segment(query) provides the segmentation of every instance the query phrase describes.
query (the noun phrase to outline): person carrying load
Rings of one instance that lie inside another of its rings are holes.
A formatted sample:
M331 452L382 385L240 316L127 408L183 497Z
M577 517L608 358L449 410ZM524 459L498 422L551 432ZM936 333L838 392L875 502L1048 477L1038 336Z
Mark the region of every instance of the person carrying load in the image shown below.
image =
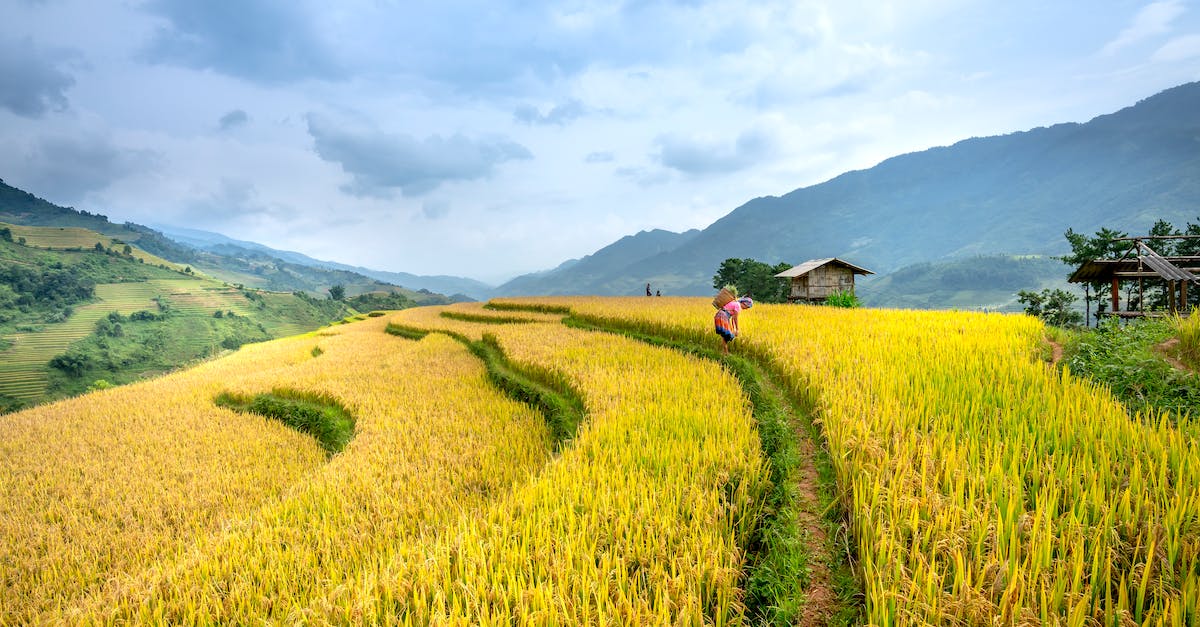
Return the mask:
M743 309L748 309L753 306L753 301L748 295L738 299L733 289L727 287L722 289L714 299L713 304L717 311L714 316L714 323L715 331L723 341L723 354L729 354L729 343L735 340L739 331L738 324L738 316Z

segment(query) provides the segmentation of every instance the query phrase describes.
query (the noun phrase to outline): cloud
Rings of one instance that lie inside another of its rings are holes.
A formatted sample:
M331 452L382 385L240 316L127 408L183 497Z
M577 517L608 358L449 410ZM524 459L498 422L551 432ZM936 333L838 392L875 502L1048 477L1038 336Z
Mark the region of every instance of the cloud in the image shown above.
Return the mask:
M1122 49L1167 32L1172 21L1184 12L1184 8L1179 0L1164 0L1149 4L1140 10L1130 25L1120 32L1116 38L1105 45L1100 53L1111 56Z
M173 64L196 69L210 69L236 77L264 83L283 83L307 79L340 79L346 74L297 2L285 0L247 0L243 2L194 2L190 0L153 0L144 6L146 10L166 19L170 26L161 28L143 52L143 57L150 62Z
M219 119L218 126L221 131L229 131L237 127L243 126L248 123L249 118L246 112L240 109L235 109L228 112Z
M427 200L422 205L422 213L428 220L439 220L447 216L450 211L450 204L444 200Z
M648 187L668 183L671 179L671 175L669 171L659 168L651 168L636 166L628 166L615 169L616 175L633 181L641 187Z
M731 144L709 138L695 138L672 134L660 135L655 142L659 150L656 157L662 165L692 176L707 174L733 172L747 168L769 157L774 151L774 140L763 130L748 130L741 133Z
M227 225L232 222L252 223L256 218L269 217L281 212L261 202L258 197L258 190L252 181L240 179L221 178L216 190L204 197L188 203L185 210L188 220L193 223L215 226Z
M606 163L614 161L615 157L613 153L609 151L595 151L597 152L592 152L587 155L584 160L587 163Z
M1152 59L1157 62L1177 62L1200 57L1200 35L1187 35L1170 40L1155 52Z
M118 180L137 173L158 168L162 156L150 151L124 149L114 144L108 137L92 134L68 136L44 136L31 146L15 169L22 173L20 180L32 190L37 190L49 199L63 203L77 202L89 193L101 190Z
M570 99L564 103L553 107L545 114L541 114L538 108L528 104L519 106L514 112L514 119L518 122L531 125L555 125L562 126L584 115L587 111L582 102L576 99Z
M58 66L78 56L73 53L45 51L37 48L29 37L19 41L0 41L0 105L18 115L31 118L38 118L50 111L63 111L69 107L65 92L75 84L74 78Z
M354 180L343 190L357 196L389 197L397 190L408 196L424 194L447 182L476 180L489 177L498 165L511 160L531 159L532 155L526 147L505 138L471 139L459 133L446 138L436 134L421 140L406 134L393 134L337 128L316 115L308 115L308 130L314 140L316 153L326 161L338 163Z

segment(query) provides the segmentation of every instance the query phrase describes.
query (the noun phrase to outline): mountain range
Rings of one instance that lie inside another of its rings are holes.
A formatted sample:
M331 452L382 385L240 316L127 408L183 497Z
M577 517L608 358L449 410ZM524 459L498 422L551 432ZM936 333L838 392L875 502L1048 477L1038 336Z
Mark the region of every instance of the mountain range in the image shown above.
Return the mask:
M215 233L166 225L113 224L104 216L56 206L0 182L0 221L24 224L78 226L137 241L139 247L173 261L193 264L227 281L271 289L319 292L334 284L345 284L349 294L397 286L426 293L450 294L456 300L527 294L642 294L646 283L666 294L701 295L712 291L711 279L722 260L732 257L798 264L811 258L838 257L877 273L862 285L870 305L971 306L939 284L937 277L962 275L969 268L993 268L998 263L1026 278L1032 287L1058 280L1068 270L1047 262L1011 264L1000 260L1060 254L1066 251L1065 230L1089 233L1104 227L1140 234L1161 218L1180 225L1200 215L1200 83L1188 83L1156 94L1122 110L1081 123L1067 123L999 136L977 138L890 158L869 169L847 172L830 180L781 195L751 199L704 229L678 233L656 229L629 235L582 258L569 260L550 270L519 276L497 287L464 277L415 275L324 261ZM991 297L1012 302L1015 291L997 284Z
M967 139L954 144L890 158L869 169L848 172L825 182L782 195L752 199L699 232L680 234L652 231L625 238L589 256L605 263L571 263L547 272L519 277L497 288L499 294L537 293L640 294L646 282L670 294L708 294L715 270L726 257L753 258L772 264L836 256L885 275L910 265L944 262L984 255L1060 254L1068 249L1063 234L1069 228L1088 234L1102 227L1144 234L1158 217L1180 225L1200 214L1200 82L1169 89L1122 110L1081 123L1067 123L999 136Z

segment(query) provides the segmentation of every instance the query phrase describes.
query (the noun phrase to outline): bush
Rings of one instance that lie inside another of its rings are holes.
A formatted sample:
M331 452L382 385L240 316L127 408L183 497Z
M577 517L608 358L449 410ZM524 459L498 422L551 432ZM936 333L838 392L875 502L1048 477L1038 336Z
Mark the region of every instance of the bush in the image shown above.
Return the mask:
M824 304L828 306L847 308L857 308L861 306L861 303L853 291L845 290L847 291L837 291L827 297Z

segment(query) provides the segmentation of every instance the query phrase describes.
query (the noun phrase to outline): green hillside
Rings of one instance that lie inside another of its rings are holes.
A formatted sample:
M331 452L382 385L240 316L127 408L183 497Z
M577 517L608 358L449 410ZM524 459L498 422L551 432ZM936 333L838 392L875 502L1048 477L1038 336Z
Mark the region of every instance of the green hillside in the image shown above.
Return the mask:
M358 312L384 308L397 309L415 305L418 300L386 292L351 296L341 301L290 292L279 293L234 286L181 269L133 246L108 247L112 237L77 227L0 226L0 412L76 394L91 386L127 383L158 374L247 343L309 331Z
M856 291L865 306L913 309L931 309L950 308L957 309L1018 312L1024 310L1017 297L1018 291L1051 288L1077 290L1067 285L1068 267L1056 258L1044 256L1011 256L993 255L915 264L881 277L860 277Z

